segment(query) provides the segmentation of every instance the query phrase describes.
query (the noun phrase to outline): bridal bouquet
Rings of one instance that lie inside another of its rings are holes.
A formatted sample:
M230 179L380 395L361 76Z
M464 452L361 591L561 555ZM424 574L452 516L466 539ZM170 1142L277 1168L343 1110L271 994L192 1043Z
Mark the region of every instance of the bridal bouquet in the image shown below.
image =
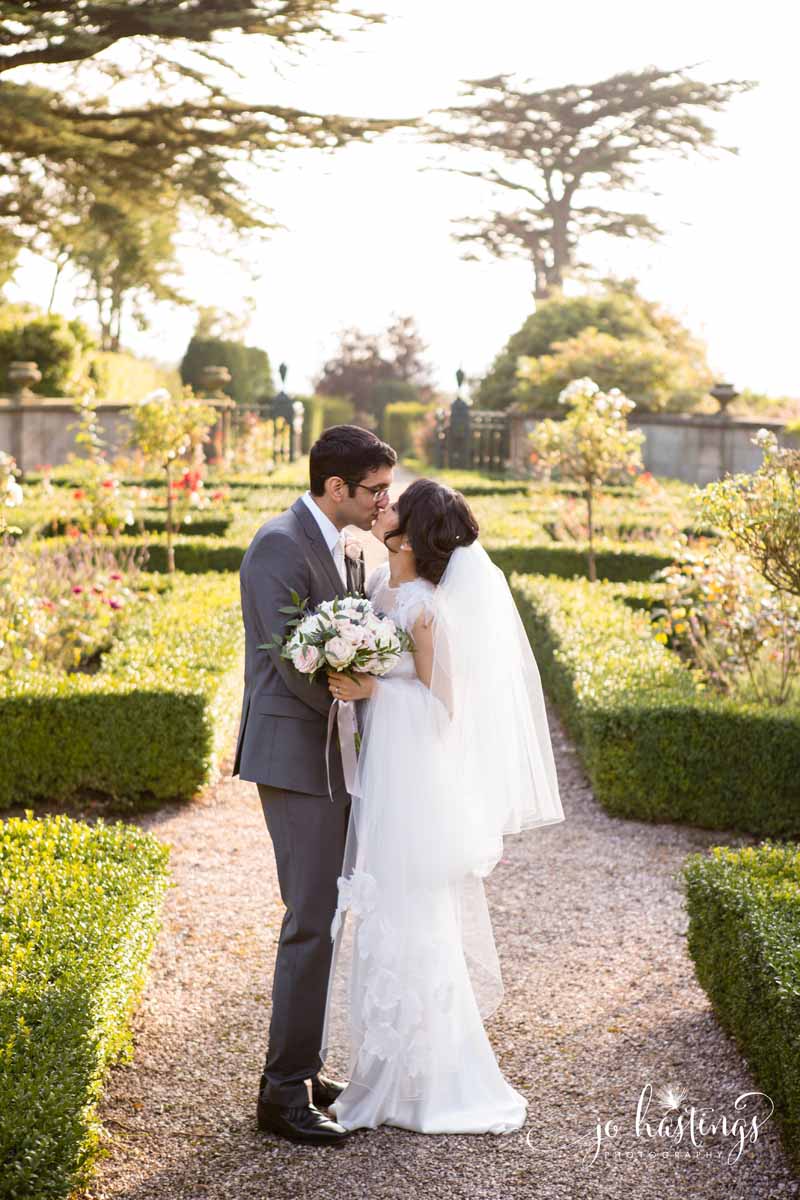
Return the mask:
M412 638L388 617L376 612L368 599L352 596L322 602L311 612L306 611L307 600L301 602L297 593L291 592L293 604L279 611L295 616L287 622L287 636L273 635L273 642L262 644L259 649L280 648L281 657L288 659L298 671L313 680L319 672L330 670L352 675L361 674L384 675L394 666L401 652L413 648Z

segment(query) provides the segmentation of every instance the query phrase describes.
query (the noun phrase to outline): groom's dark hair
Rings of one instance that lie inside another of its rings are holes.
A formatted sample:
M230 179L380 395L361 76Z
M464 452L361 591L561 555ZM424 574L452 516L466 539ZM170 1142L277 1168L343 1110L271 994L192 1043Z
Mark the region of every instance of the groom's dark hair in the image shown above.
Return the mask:
M358 483L370 472L384 465L394 467L397 461L397 455L393 448L370 431L359 426L344 424L327 428L310 449L310 492L318 497L324 493L325 481L333 475ZM350 483L347 490L352 497L355 489Z

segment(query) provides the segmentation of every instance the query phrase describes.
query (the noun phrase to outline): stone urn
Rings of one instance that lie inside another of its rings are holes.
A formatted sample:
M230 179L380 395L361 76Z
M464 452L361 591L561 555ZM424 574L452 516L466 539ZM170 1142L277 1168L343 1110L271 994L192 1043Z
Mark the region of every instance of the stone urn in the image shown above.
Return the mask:
M719 406L719 410L717 416L721 419L729 419L729 414L727 410L730 403L737 398L739 394L735 387L730 382L718 382L710 390L709 394L716 400Z
M41 382L42 375L35 361L16 361L10 363L7 376L10 392L20 399L26 399L33 396L32 387Z
M200 376L200 381L203 392L213 396L219 396L223 394L224 386L231 381L231 374L228 368L224 366L208 365L201 369Z

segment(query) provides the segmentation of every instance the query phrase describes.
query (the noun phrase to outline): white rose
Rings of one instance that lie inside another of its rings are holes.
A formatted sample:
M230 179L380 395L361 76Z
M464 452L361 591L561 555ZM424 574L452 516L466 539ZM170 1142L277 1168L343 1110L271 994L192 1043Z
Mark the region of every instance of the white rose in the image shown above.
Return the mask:
M325 656L329 664L337 670L348 666L353 656L353 651L350 645L341 637L333 637L325 644Z

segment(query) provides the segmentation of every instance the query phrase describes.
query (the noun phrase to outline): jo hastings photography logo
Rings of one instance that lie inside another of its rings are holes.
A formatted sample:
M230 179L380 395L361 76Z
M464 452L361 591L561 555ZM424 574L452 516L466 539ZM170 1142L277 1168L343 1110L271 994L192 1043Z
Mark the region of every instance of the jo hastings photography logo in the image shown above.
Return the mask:
M708 1156L735 1166L748 1146L758 1142L761 1129L770 1120L775 1106L770 1097L759 1091L743 1091L727 1107L697 1106L691 1103L686 1090L674 1084L668 1084L655 1093L648 1082L642 1089L635 1106L628 1115L620 1118L596 1118L594 1127L577 1136L575 1143L581 1158L590 1165L602 1157L623 1158L661 1153L682 1157ZM529 1149L541 1152L546 1146L533 1128L525 1135Z

